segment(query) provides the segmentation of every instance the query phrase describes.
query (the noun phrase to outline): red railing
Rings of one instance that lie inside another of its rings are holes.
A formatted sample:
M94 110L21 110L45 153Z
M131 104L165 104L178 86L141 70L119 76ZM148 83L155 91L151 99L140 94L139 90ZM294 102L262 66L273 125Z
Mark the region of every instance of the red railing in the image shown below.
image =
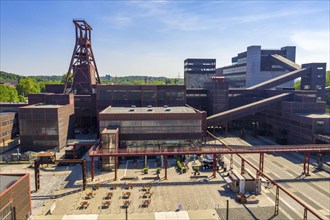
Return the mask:
M110 149L100 148L99 144L96 148L91 148L90 153L89 151L90 156L140 156L163 155L177 155L200 154L247 154L270 153L282 153L305 152L330 152L330 144L312 144L310 145L291 145L287 146L275 145L268 146L248 147L240 147L234 146L230 148L225 147L213 146L185 147L187 146L179 147L140 147L131 148L115 149Z

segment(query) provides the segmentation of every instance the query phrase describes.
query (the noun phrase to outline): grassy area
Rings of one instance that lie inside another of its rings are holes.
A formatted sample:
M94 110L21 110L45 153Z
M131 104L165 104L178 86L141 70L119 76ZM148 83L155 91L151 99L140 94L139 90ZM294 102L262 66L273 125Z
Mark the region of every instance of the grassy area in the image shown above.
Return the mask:
M330 106L327 106L326 108L326 112L329 113L330 113Z
M14 161L10 161L6 162L4 161L0 161L0 165L10 165L25 164L30 164L30 161L18 161L20 162Z

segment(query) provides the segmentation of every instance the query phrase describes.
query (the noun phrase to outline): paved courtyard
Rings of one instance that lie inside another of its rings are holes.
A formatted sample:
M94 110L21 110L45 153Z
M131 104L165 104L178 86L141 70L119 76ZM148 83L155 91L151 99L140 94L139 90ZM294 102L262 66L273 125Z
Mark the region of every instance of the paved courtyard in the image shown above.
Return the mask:
M296 209L297 205L281 193L280 214L274 217L274 208L275 188L263 188L262 194L257 196L257 204L240 204L235 201L236 194L231 192L223 178L228 173L221 169L217 172L217 178L212 178L212 169L201 171L201 176L206 176L203 178L193 179L192 160L188 164L189 170L185 173L177 173L175 157L169 160L168 179L164 180L164 170L161 171L160 180L150 180L156 176L157 162L153 159L148 159L149 174L143 174L144 160L131 160L121 161L118 171L118 180L114 182L114 172L102 172L96 167L95 180L91 181L90 174L91 161L88 157L88 190L82 191L81 165L71 166L45 166L41 168L41 187L39 191L32 194L33 219L125 219L126 211L130 219L226 219L226 202L229 201L229 219L290 219L302 218L303 210ZM1 165L1 172L13 173L17 172L30 173L31 190L34 190L34 175L33 168L29 168L28 165ZM277 161L290 168L296 173L300 172L301 164L295 162L294 158L287 159L276 155L269 155L267 160L273 163ZM329 181L324 182L319 178L329 178L328 174L322 172L313 174L309 179L318 181L312 183L317 189L329 186ZM297 193L307 187L307 185L297 191L294 184L299 184L294 177L282 176L286 178L280 182L290 188L293 192ZM226 137L227 143L247 145L245 141L234 137ZM322 199L321 208L317 209L327 217L328 211L322 205L330 199ZM143 187L151 186L150 191L151 197L144 197L145 192ZM258 156L246 155L256 165ZM239 161L234 160L234 168L239 171ZM285 175L282 171L272 166L278 175ZM124 201L129 201L128 209L123 208ZM132 185L129 189L121 188L125 184ZM151 203L146 206L142 205L147 199ZM121 179L124 177L137 177L137 179ZM130 194L128 198L123 198L123 193ZM266 170L270 166L270 162L266 162ZM52 208L52 215L46 215ZM111 198L106 197L108 193L112 194ZM107 206L102 207L102 204L108 202ZM92 198L85 198L89 193ZM111 187L117 185L116 190ZM224 160L228 163L228 157ZM314 200L313 194L310 198Z
M175 165L175 159L171 159L169 163L170 167L168 170L168 180L144 180L145 177L156 177L156 162L149 160L149 170L148 174L142 174L143 161L138 161L136 166L131 159L120 164L118 177L119 181L113 181L113 173L101 172L97 171L95 180L92 184L89 180L88 188L85 192L81 190L81 180L76 180L73 185L56 190L47 200L39 211L39 215L45 215L53 204L55 207L50 217L65 215L84 215L97 214L99 219L103 216L107 216L112 219L121 219L125 214L126 210L123 206L126 200L130 203L127 210L130 219L146 219L156 219L155 213L182 211L187 211L190 219L224 219L226 214L226 200L229 200L230 214L232 218L241 216L245 219L253 219L259 215L259 218L271 218L274 213L274 202L265 195L261 195L257 196L257 203L243 205L236 202L235 199L236 194L231 192L223 178L220 174L224 174L219 171L216 178L211 178L212 174L212 170L202 171L200 175L207 178L195 179L190 179L193 173L191 168L185 173L181 174L176 171ZM123 176L138 177L138 180L120 180ZM150 199L150 204L147 206L143 206L143 202ZM152 195L144 198L146 190ZM128 198L122 198L125 193L131 194ZM101 205L109 200L109 207ZM280 219L284 217L281 213L277 218ZM164 177L164 170L162 170L160 176ZM123 188L124 185L130 185L128 189ZM112 194L111 198L106 195ZM191 167L192 160L188 166ZM82 207L84 201L86 206ZM89 194L90 198L85 197ZM204 213L200 216L199 212ZM116 186L115 190L112 186ZM147 187L151 189L143 189Z

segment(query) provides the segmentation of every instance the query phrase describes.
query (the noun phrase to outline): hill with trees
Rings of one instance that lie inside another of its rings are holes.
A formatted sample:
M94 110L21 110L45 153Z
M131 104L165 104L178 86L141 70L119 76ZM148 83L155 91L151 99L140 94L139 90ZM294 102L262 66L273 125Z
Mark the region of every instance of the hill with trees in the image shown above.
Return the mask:
M0 71L0 83L1 87L0 96L0 102L19 102L25 101L25 97L30 93L34 93L45 92L45 84L63 84L66 79L66 74L61 75L45 76L21 76L17 74ZM183 79L179 79L162 77L138 76L125 76L123 77L113 77L109 79L111 80L106 80L106 77L101 77L101 82L105 84L148 84L155 85L178 84L183 84Z

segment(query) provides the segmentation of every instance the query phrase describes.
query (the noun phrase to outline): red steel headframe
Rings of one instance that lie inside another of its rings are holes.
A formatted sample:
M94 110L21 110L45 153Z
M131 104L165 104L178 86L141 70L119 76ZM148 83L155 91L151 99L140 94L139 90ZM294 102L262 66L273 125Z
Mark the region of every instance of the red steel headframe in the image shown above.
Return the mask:
M72 56L67 74L63 93L70 93L72 92L78 94L88 94L92 93L92 85L97 83L101 83L91 44L91 33L92 27L84 20L73 20L75 27L76 40Z

